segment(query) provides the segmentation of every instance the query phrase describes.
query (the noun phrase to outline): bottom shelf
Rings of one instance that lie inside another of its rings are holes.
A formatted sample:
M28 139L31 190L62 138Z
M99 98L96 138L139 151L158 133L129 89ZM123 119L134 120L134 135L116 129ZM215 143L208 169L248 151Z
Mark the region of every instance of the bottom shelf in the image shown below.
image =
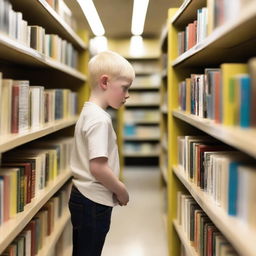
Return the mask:
M39 251L38 256L43 256L50 255L48 254L52 251L61 235L68 222L70 218L70 214L68 208L64 211L64 212L62 217L56 223L54 229L52 233L49 237L47 237L45 242L45 246ZM70 253L69 255L71 255Z
M187 254L187 255L192 256L198 256L197 252L195 250L191 245L182 229L178 223L177 220L174 220L173 223L175 229L184 247Z

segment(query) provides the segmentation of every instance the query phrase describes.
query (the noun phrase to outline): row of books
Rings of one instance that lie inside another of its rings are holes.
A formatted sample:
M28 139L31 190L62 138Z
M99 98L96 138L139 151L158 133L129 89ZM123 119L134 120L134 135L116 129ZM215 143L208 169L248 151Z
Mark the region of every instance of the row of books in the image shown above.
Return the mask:
M26 131L29 129L34 129L56 120L64 119L75 116L78 112L77 104L77 94L68 89L46 89L42 86L31 86L29 80L22 80L2 79L2 73L0 73L0 135L5 135L11 133L18 133Z
M207 28L208 14L208 10L207 8L197 9L197 18L194 22L190 23L186 26L185 31L182 31L178 32L178 55L180 55L188 50L205 39L207 36Z
M256 99L256 57L249 60L248 64L238 63L225 63L220 66L220 68L206 68L204 74L191 74L191 77L179 83L179 108L188 113L194 114L200 117L214 120L225 125L238 126L245 128L256 125L256 113L255 109Z
M36 200L37 196L40 194L41 190L50 185L52 181L56 179L61 174L68 171L69 163L69 159L72 141L72 137L65 137L67 138L56 139L52 141L39 141L28 144L25 146L3 154L2 157L2 162L0 168L0 216L0 225L12 218L18 213L23 211L25 206L33 200Z
M188 241L188 244L192 246L195 250L199 256L236 256L238 255L232 246L216 227L196 202L191 195L185 194L179 191L177 194L177 220L178 224L181 228L185 235Z
M14 240L0 256L11 256L15 255L22 256L32 256L39 255L43 247L49 242L47 239L58 225L58 222L67 208L67 203L68 205L70 187L71 183L66 185L51 198L41 209L33 218L27 225L24 229Z
M130 92L129 94L130 96L128 100L127 101L128 105L131 104L149 104L147 105L155 104L159 104L160 100L160 96L158 92L142 92L144 93L136 92Z
M124 114L124 119L126 123L133 123L140 122L140 123L153 121L158 122L160 121L160 118L159 111L155 110L149 110L145 109L143 110L135 110L137 111L126 110Z
M248 4L255 0L233 0L231 5L229 0L207 0L207 7L202 8L197 10L197 19L187 25L184 31L178 32L178 56L185 52L191 48L195 45L201 42L217 28L226 23L235 20L241 14Z
M77 25L76 21L73 16L72 12L68 7L63 0L44 0L60 15L71 28L76 31L77 29Z
M124 153L127 154L147 154L158 154L159 152L159 144L155 143L147 143L145 142L141 143L137 143L125 142L124 145Z
M21 12L17 12L13 11L12 4L7 0L0 0L0 32L21 43L36 50L40 53L55 60L60 62L73 68L77 68L78 58L78 53L71 44L65 40L61 39L58 35L54 34L46 34L45 30L43 27L35 25L28 25L27 21L23 19L23 15Z
M128 136L126 137L132 136L136 136L141 138L145 137L149 138L150 137L154 137L154 138L158 136L160 137L160 133L159 126L151 126L139 125L135 125L131 123L125 123L124 128L124 136Z
M195 184L208 195L215 202L217 206L221 207L228 215L235 216L242 222L250 226L250 228L256 229L256 218L255 214L256 208L256 170L254 161L241 153L232 149L225 145L220 144L208 137L202 136L180 136L178 139L178 155L180 170L187 178L191 182Z

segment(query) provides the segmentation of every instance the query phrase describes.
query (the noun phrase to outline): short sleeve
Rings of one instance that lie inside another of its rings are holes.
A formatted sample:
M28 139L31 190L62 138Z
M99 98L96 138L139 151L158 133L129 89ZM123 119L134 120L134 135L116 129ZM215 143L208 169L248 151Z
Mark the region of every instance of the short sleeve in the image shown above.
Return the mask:
M108 159L108 132L109 126L107 122L98 122L89 127L86 133L88 144L88 152L89 160L99 157L107 157Z

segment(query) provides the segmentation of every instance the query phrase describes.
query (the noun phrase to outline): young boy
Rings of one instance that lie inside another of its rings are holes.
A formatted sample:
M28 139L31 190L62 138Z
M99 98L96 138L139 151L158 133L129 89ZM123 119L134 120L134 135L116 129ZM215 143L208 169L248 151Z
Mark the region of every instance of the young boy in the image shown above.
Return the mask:
M134 70L128 61L116 53L110 51L106 51L94 56L89 62L89 80L91 87L91 95L88 102L85 103L75 128L74 145L71 157L71 168L73 175L73 185L69 202L69 207L71 214L71 220L73 228L73 256L100 256L104 244L105 238L109 230L112 210L113 206L117 205L126 206L129 200L129 196L125 186L118 178L119 174L119 161L118 150L116 142L116 135L113 129L110 115L105 111L108 106L117 109L122 106L129 97L128 90L134 80L135 74Z

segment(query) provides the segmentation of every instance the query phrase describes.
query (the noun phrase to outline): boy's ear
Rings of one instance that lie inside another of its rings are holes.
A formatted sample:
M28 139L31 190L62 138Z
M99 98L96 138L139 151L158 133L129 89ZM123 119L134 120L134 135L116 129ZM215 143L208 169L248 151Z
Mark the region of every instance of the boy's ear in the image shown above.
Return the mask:
M100 78L100 87L104 90L108 89L107 88L107 86L109 78L107 75L102 75Z

